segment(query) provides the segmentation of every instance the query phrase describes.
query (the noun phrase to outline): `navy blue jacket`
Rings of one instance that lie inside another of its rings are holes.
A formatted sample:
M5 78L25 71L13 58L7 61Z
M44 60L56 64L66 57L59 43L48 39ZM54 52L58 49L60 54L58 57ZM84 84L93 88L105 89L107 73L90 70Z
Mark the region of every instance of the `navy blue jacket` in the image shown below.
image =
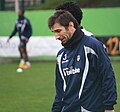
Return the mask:
M104 112L104 110L110 110L114 109L114 104L116 104L117 95L116 90L116 82L113 69L112 68L111 64L105 49L102 43L95 38L96 37L84 35L84 33L78 28L75 32L73 36L70 41L66 44L62 50L60 50L57 56L56 75L56 81L55 85L56 87L56 94L54 102L52 108L52 112Z
M22 35L23 36L29 39L31 37L32 33L32 27L30 21L25 17L19 17L16 23L13 31L10 36L11 39L12 37L13 36L18 32L20 40L22 39Z

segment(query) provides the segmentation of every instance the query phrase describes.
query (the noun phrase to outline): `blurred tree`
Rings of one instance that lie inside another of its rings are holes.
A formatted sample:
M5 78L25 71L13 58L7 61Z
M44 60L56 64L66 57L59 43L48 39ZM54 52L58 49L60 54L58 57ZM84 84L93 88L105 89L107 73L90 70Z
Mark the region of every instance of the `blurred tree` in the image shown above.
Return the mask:
M5 0L0 0L0 10L5 10Z
M45 3L46 0L41 0L41 3Z
M24 2L26 1L22 0L21 1L21 8L24 8Z

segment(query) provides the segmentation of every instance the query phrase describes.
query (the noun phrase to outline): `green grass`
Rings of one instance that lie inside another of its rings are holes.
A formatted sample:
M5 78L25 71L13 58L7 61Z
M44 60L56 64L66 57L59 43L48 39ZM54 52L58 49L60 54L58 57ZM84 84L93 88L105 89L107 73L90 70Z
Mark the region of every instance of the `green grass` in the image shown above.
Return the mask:
M0 67L0 112L50 112L50 111L54 96L54 74L55 64L53 63L49 63L43 62L45 63L33 63L32 68L28 70L26 70L22 73L17 73L16 70L17 64L1 64Z
M116 77L117 89L118 96L117 105L115 105L115 112L120 112L120 61L113 61L112 63L115 74Z
M5 64L0 64L0 112L50 112L54 97L55 93L54 83L55 77L54 70L55 72L55 62L41 62L37 63L32 63L32 68L28 70L24 70L24 72L22 73L16 73L17 63ZM120 74L119 70L120 66L120 62L114 61L112 62L116 77L117 81L118 95L118 103L115 107L116 112L119 112L120 110L120 82Z

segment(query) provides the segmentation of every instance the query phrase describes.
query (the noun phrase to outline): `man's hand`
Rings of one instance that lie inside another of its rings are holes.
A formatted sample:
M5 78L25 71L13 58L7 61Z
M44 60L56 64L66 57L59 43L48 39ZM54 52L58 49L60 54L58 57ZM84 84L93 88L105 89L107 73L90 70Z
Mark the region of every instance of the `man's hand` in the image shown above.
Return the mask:
M7 43L9 43L10 39L9 37L7 40Z
M25 38L25 41L28 42L30 40L27 38Z
M29 40L27 37L23 36L21 36L21 39L26 41L26 44Z
M105 110L105 112L116 112L113 110Z

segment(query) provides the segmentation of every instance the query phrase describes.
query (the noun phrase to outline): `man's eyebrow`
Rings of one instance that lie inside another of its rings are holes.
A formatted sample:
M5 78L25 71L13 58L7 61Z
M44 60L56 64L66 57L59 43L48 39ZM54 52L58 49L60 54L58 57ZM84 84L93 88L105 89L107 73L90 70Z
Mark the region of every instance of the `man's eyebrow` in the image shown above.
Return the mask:
M57 32L61 31L61 29L57 29L53 31L51 32Z

